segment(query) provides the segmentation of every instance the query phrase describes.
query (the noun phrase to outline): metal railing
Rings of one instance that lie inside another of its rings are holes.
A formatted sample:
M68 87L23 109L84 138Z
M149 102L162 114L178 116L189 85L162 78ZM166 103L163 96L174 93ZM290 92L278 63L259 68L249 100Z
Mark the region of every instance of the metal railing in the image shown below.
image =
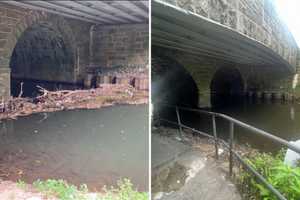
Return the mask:
M258 172L241 157L238 153L233 150L234 136L234 127L237 126L244 128L256 134L267 138L272 141L282 145L300 154L300 148L294 145L283 139L269 133L260 129L254 127L224 114L207 111L185 107L174 106L163 104L162 106L170 107L175 109L177 118L177 123L166 119L160 118L159 119L175 125L179 126L179 130L181 135L182 135L183 128L188 129L203 136L208 137L214 140L215 152L216 159L218 159L218 150L219 142L223 143L224 146L228 149L229 153L229 173L232 177L233 165L233 159L234 157L249 171L268 189L280 200L288 200L275 188ZM212 118L212 128L213 132L212 135L209 134L188 126L181 122L180 114L180 110L195 112L211 116ZM219 139L218 136L216 126L216 118L220 118L225 120L229 122L229 141L228 143L223 140Z

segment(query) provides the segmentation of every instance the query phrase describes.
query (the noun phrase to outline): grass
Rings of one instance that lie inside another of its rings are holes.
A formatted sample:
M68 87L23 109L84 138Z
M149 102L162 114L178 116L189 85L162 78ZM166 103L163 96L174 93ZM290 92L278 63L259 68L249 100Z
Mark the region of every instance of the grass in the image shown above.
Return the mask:
M300 167L291 167L283 163L285 151L283 149L275 155L264 153L257 153L246 161L253 167L275 188L289 200L300 200ZM273 200L277 200L277 198L263 185L259 182L251 175L247 171L243 171L239 176L239 180L241 192L246 199Z
M111 187L110 189L104 188L104 192L101 194L97 194L92 197L89 193L87 186L84 184L79 187L74 186L69 184L63 180L57 180L49 179L45 181L38 180L33 183L33 187L39 191L47 196L52 196L56 197L60 200L118 200L148 200L148 194L145 192L140 192L136 190L130 180L126 179L119 181L117 187ZM18 180L17 185L21 188L25 189L26 182Z

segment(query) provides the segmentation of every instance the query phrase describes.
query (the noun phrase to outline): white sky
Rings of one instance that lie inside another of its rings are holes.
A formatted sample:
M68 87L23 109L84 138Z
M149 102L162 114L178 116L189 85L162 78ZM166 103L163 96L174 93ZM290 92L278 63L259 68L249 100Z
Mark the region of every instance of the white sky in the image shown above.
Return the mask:
M292 33L297 43L300 48L300 0L275 0L275 4L278 12L281 18L287 25Z

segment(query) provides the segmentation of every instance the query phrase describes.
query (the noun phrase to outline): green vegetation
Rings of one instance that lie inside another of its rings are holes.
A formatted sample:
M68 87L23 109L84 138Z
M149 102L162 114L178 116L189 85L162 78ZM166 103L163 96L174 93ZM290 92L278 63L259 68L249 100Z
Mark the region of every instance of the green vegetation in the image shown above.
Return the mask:
M47 195L48 196L52 196L56 197L60 200L91 200L89 199L98 200L148 200L148 194L145 192L139 192L133 188L133 184L127 179L118 182L118 186L116 188L112 187L110 189L104 188L104 192L100 194L93 194L92 196L90 192L90 195L86 185L81 185L79 188L73 185L69 185L66 181L62 180L54 180L50 179L45 181L38 180L33 183L33 187L34 187L39 191ZM17 184L20 188L24 189L26 185L25 181L18 180Z
M24 181L20 180L17 181L17 186L22 189L25 189L26 187L26 183Z
M86 185L82 185L79 189L75 186L74 185L70 185L66 182L63 180L54 180L50 179L45 181L38 180L33 183L33 186L41 192L46 194L46 195L58 197L61 200L87 200L86 195L88 191Z
M284 164L283 162L284 158L284 152L286 151L281 150L278 154L274 156L275 155L264 153L255 153L255 155L248 159L248 163L250 163L260 174L264 176L266 180L289 200L300 200L300 167L293 168ZM241 186L242 194L244 194L246 199L250 199L277 200L277 198L266 188L251 175L247 171L243 171L239 177L239 182Z
M118 188L114 188L106 189L105 187L105 194L98 200L148 200L148 194L144 192L137 192L137 191L133 189L133 185L132 184L128 179L124 179L123 181L119 181L118 184Z

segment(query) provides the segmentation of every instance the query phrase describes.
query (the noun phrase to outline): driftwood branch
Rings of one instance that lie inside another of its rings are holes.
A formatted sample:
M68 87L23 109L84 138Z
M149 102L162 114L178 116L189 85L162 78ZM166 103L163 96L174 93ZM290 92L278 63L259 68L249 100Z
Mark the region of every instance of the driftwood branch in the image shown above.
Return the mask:
M7 101L4 99L0 100L0 119L7 118L16 118L17 116L21 116L28 115L32 113L43 112L51 112L59 110L81 108L91 109L92 108L99 108L105 106L116 104L136 104L147 103L148 97L148 91L141 91L137 90L130 85L122 84L102 84L99 88L87 90L70 90L54 91L50 91L38 85L36 86L42 94L32 99L30 98L23 98L21 93L18 98L12 98ZM43 121L48 117L46 116L40 121Z
M24 82L21 82L21 86L19 95L18 96L20 99L22 97L23 93L23 86Z

